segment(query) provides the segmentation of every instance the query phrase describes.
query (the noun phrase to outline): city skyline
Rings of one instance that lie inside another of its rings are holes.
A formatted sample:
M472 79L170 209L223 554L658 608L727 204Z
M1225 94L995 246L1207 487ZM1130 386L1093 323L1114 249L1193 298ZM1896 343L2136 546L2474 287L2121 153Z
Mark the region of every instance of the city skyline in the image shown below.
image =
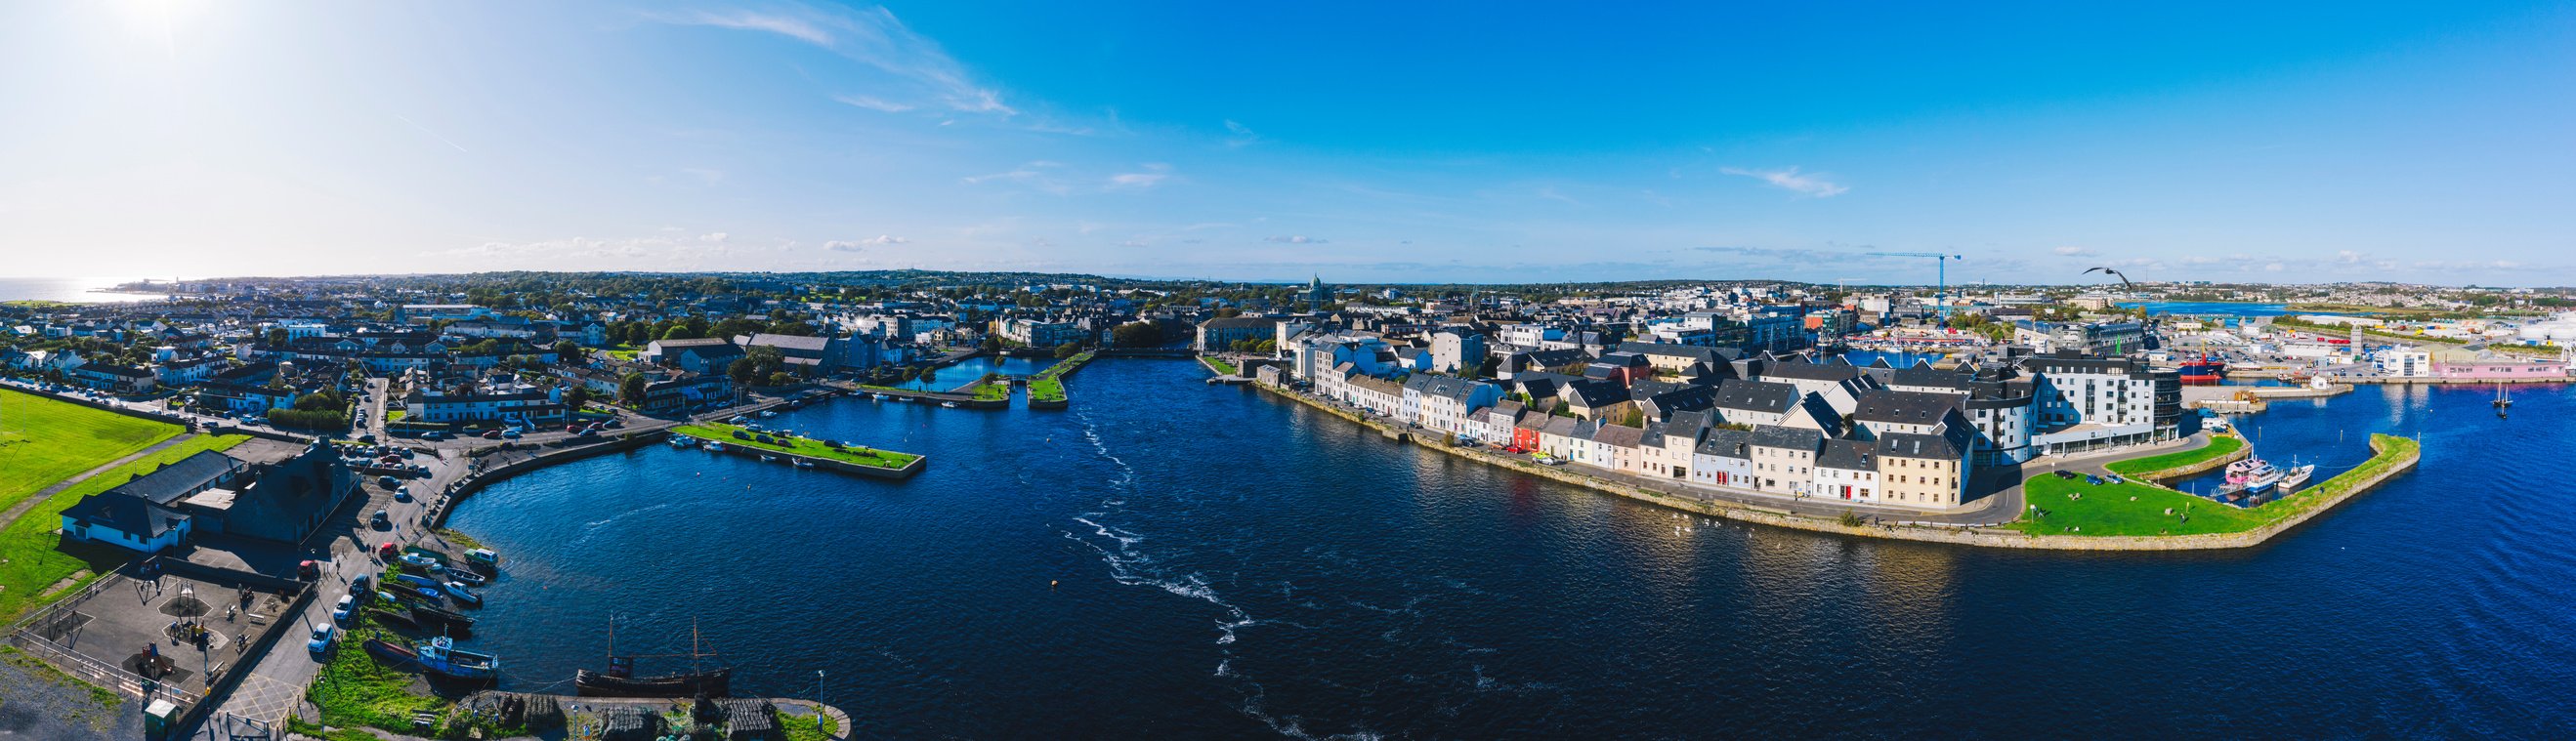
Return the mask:
M2566 8L2162 8L2152 17L2007 7L1920 17L1797 9L1639 9L1618 17L1559 18L1524 7L1394 11L1361 6L1159 11L1130 6L1007 8L966 4L310 7L172 2L12 6L0 37L14 52L0 89L25 114L0 123L0 153L18 166L0 189L0 231L21 276L439 273L487 270L1003 270L1260 281L1511 283L1685 278L1929 284L1923 259L1866 257L1866 251L1952 252L1952 283L2086 283L2085 267L2116 265L2136 279L2314 283L2357 279L2506 286L2565 284L2570 104L2535 92L2566 88L2572 23Z

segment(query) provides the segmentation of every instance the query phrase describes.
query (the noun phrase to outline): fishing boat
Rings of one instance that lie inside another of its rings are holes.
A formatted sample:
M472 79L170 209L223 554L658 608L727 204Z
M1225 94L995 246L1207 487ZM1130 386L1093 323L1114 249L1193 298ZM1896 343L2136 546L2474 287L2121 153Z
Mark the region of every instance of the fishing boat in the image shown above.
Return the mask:
M762 462L776 462L780 459L774 455L764 454L759 457Z
M451 569L444 575L451 581L464 584L469 587L476 587L485 586L489 581L489 577L464 569Z
M704 449L713 452L721 452L725 450L725 444L715 441L709 441L704 445Z
M942 408L959 408L959 404L952 401L941 402Z
M667 439L667 443L673 447L678 448L687 448L692 446L691 439L685 436L673 436Z
M454 648L452 638L441 636L416 646L414 652L420 665L427 671L455 679L486 680L495 678L500 661L493 655Z
M413 553L402 553L398 558L399 563L410 570L429 571L443 570L444 566L437 560L424 555Z
M2291 492L2304 485L2310 480L2316 468L2314 464L2295 466L2288 470L2277 484L2278 490L2285 494Z
M382 623L395 627L413 631L420 631L422 626L408 614L374 608L370 608L365 611L366 615Z
M815 468L816 464L813 461L799 458L793 461L792 465L797 468L802 469L808 469Z
M703 667L698 660L714 657L712 653L703 650L694 623L692 629L692 648L690 653L670 655L690 658L692 665L690 671L654 676L634 676L634 660L640 657L616 655L614 647L615 629L612 621L607 671L596 672L577 668L574 683L577 695L589 697L627 697L656 698L725 697L729 695L730 667Z
M388 583L384 585L385 590L398 597L411 599L433 606L443 604L445 597L439 590L405 583Z

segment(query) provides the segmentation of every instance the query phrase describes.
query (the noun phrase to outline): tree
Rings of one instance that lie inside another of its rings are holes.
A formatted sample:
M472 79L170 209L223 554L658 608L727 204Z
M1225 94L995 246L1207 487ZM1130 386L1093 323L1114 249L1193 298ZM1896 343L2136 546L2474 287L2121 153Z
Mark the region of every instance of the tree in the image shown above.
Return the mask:
M1153 323L1140 321L1120 325L1112 330L1112 340L1118 347L1148 347L1162 344L1163 334L1160 328Z
M569 340L561 340L554 344L553 351L559 363L578 365L587 365L583 361L584 356L580 345L576 342Z
M641 372L630 372L621 379L619 395L620 400L630 405L638 405L644 400L648 382L646 376Z
M748 356L734 360L727 368L727 375L738 385L749 385L759 377L759 363Z
M692 332L684 325L674 325L664 332L659 339L664 340L678 340L697 339L701 336Z
M574 385L563 394L563 402L567 408L576 412L584 409L591 398L592 393L587 386L579 385Z
M1078 344L1073 342L1068 342L1060 344L1056 347L1053 354L1056 359L1064 359L1072 357L1080 352L1080 348Z
M768 385L773 386L785 386L794 384L798 381L793 375L783 372L772 372L767 378Z
M987 335L981 343L981 349L986 352L998 352L1003 349L1003 343L997 336Z
M272 327L266 332L267 344L274 347L287 345L289 341L289 332L283 327Z

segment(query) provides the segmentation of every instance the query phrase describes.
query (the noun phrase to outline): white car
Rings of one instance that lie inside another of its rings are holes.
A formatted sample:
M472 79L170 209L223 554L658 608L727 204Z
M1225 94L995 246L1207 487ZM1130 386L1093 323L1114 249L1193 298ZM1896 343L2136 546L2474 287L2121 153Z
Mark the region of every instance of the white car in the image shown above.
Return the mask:
M355 609L356 603L354 595L343 595L335 604L331 615L335 621L346 622L350 619Z
M322 653L329 650L336 638L336 628L328 623L314 623L312 628L311 636L308 642L308 650L314 653Z

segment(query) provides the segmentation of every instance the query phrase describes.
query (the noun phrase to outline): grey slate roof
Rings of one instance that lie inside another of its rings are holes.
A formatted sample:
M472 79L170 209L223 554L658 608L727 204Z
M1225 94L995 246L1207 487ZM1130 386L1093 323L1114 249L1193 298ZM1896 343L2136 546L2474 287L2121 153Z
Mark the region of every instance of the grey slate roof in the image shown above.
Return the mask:
M1710 429L1707 436L1701 442L1695 451L1699 454L1744 459L1749 458L1749 448L1752 438L1752 433L1747 431L1723 428Z
M205 450L175 462L168 463L104 492L98 496L125 496L160 505L166 505L197 489L243 468L242 462L220 452Z
M1881 436L1877 446L1881 455L1888 457L1955 460L1963 458L1970 442L1959 427L1952 427L1937 435L1924 434L1896 433Z
M1816 458L1816 466L1846 470L1876 470L1873 447L1870 443L1851 440L1828 440Z
M1933 424L1943 422L1946 416L1961 405L1964 398L1950 394L1878 390L1862 395L1852 417L1854 421L1902 424Z
M1719 384L1713 402L1715 408L1771 414L1786 414L1802 395L1795 386L1777 382L1728 379Z
M1758 427L1750 433L1749 444L1755 447L1778 448L1815 451L1825 438L1822 433L1812 429L1795 427L1767 425Z

